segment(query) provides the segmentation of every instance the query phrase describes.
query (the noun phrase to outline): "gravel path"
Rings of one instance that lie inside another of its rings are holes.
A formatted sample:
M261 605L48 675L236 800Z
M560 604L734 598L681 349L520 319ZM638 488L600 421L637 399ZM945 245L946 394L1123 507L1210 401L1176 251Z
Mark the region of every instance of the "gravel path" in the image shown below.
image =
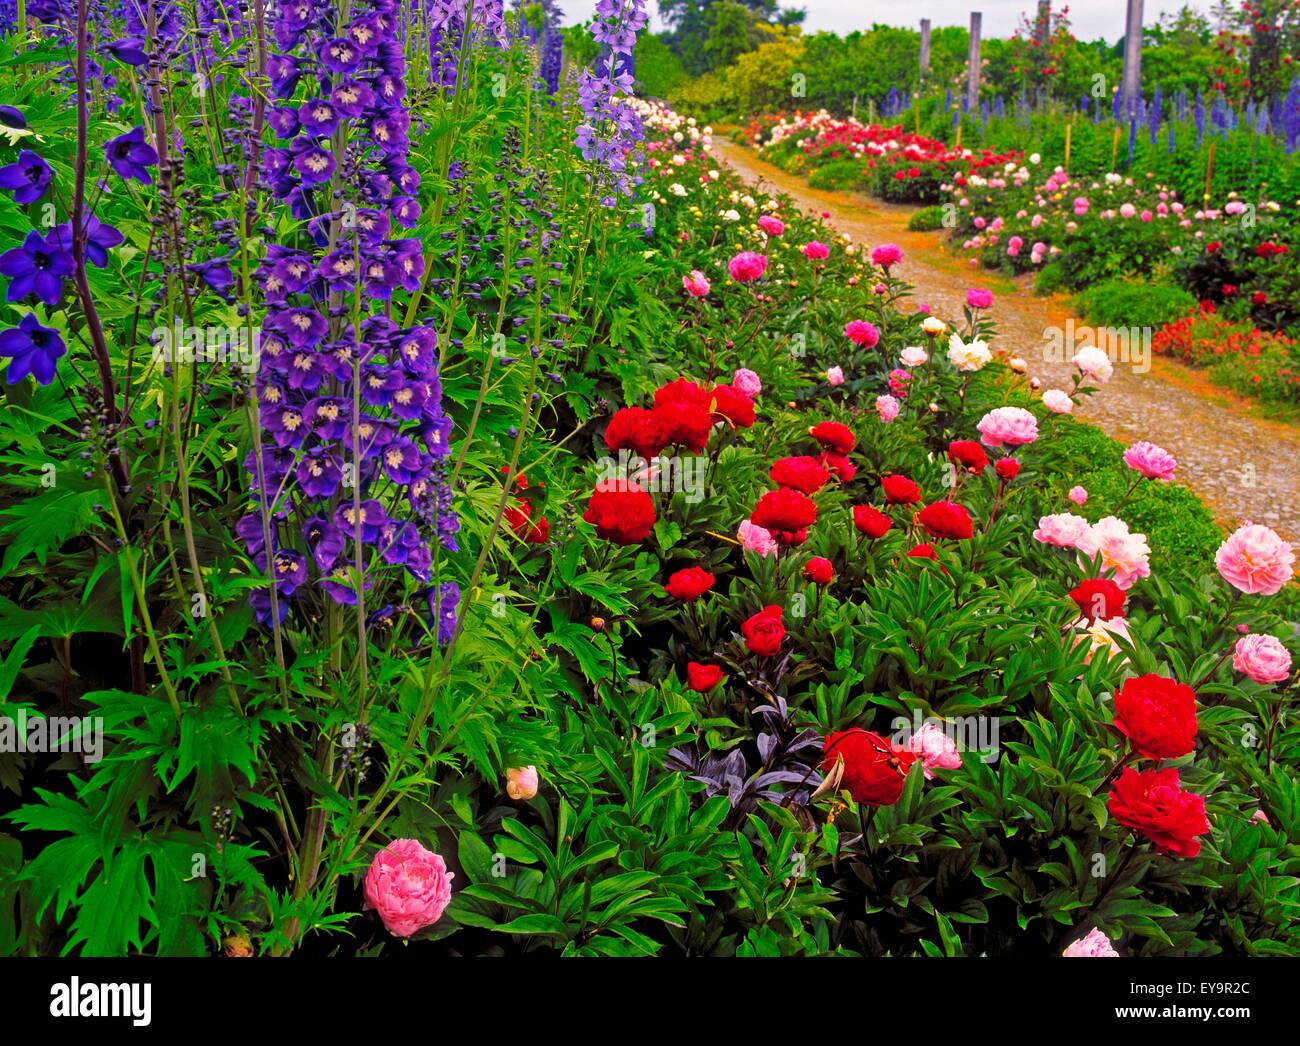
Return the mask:
M1288 539L1300 540L1300 429L1266 418L1257 404L1210 385L1200 373L1165 358L1151 357L1150 368L1116 362L1113 377L1101 391L1081 404L1076 413L1123 442L1147 438L1171 451L1179 462L1178 478L1203 498L1227 528L1248 520L1272 526ZM1082 328L1087 324L1071 312L1068 297L1036 297L1027 285L975 268L946 249L941 234L907 231L907 220L916 208L886 204L859 193L811 189L803 179L759 160L753 152L730 141L715 138L713 152L751 182L781 189L810 211L830 213L830 224L859 244L898 243L906 255L898 273L913 285L916 302L928 302L941 318L960 316L968 286L993 289L997 297L993 314L1000 331L995 343L1025 358L1046 387L1068 387L1071 366L1053 362L1047 332Z

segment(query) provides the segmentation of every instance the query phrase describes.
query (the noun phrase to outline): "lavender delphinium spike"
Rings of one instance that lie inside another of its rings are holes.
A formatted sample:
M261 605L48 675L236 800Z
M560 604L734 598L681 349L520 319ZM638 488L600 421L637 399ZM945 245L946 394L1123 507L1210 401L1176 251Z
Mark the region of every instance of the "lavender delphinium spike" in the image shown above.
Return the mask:
M578 80L579 102L586 117L576 132L575 143L586 159L597 164L596 182L603 191L601 203L613 207L616 194L630 195L634 178L628 164L628 156L643 136L639 115L619 97L631 93L633 85L630 60L637 34L646 23L645 0L599 0L591 27L593 38L606 49L595 69L584 69Z

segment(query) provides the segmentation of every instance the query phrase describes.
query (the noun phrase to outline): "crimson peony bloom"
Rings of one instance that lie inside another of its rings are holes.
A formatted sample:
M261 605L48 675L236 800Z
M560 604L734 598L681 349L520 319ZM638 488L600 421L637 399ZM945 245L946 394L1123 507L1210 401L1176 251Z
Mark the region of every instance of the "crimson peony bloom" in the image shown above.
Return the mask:
M1185 755L1194 750L1197 727L1195 694L1191 687L1164 676L1149 674L1129 679L1115 695L1114 710L1114 726L1128 738L1135 752L1142 756L1155 759L1170 759Z
M980 473L988 466L988 457L982 445L976 441L968 440L950 442L948 450L948 457L955 467L966 469L973 473Z
M1205 814L1205 797L1182 789L1178 772L1175 768L1139 771L1126 767L1112 788L1108 800L1108 812L1118 823L1134 829L1149 839L1159 851L1171 856L1196 857L1200 849L1199 837L1211 829Z
M888 515L868 505L853 506L853 519L855 528L873 540L882 537L892 526L892 520Z
M746 395L731 385L719 385L713 389L712 415L726 419L735 427L744 428L752 427L755 422L755 410L752 398Z
M801 544L807 538L807 529L817 518L816 504L803 493L786 488L762 494L750 517L751 523L767 530L780 544L789 546Z
M928 505L917 514L917 522L931 535L937 538L968 539L972 537L973 531L971 518L967 510L961 505L951 501L941 500Z
M1090 624L1097 620L1109 620L1116 617L1124 617L1124 607L1126 600L1126 593L1112 579L1086 579L1069 592L1069 596L1077 605L1081 614Z
M647 536L653 527L655 520L653 501L648 493L636 483L622 480L600 482L589 500L588 507L583 516L585 521L594 525L598 536L621 545L637 544Z
M782 607L770 604L741 624L741 631L748 649L758 656L775 656L779 651L785 632Z
M822 557L813 557L805 564L804 577L815 584L823 586L830 584L834 577L833 565L830 560Z
M927 543L923 543L915 546L907 552L907 557L911 558L926 559L937 561L938 558L937 553L933 546Z
M1012 458L1003 458L998 461L995 466L995 471L998 477L1004 481L1008 482L1015 479L1021 468L1021 464L1016 460Z
M843 772L838 785L849 792L854 801L871 806L893 805L900 798L907 774L916 758L915 753L896 747L881 735L857 727L846 731L832 733L826 737L821 769L828 773L839 759L843 759Z
M856 476L857 469L847 456L827 452L823 452L817 460L842 483L849 483Z
M650 459L658 455L668 441L662 419L656 412L638 407L626 407L611 416L604 435L605 442L611 451L630 450L643 458Z
M664 589L669 596L679 601L686 602L696 600L711 589L715 582L715 575L697 566L692 566L675 572L670 575Z
M825 421L809 428L810 435L822 445L823 449L840 455L846 455L855 447L856 439L851 429L847 426L837 422Z
M881 478L881 484L888 502L892 504L915 504L921 500L921 493L917 484L909 478L899 475L888 475Z
M525 542L531 544L542 544L549 539L549 522L544 516L534 523L531 518L531 508L528 502L521 502L517 505L507 508L503 515L503 520L515 535Z
M678 444L694 453L701 453L704 449L712 429L713 420L709 409L683 400L671 400L661 405L657 403L654 412L665 436L665 445Z
M769 474L771 479L780 486L796 490L810 496L823 487L830 480L830 472L815 458L808 456L793 456L779 459L772 465Z
M682 403L707 410L711 407L712 399L711 392L695 382L683 377L662 386L654 393L654 404L656 408Z
M690 661L687 666L687 684L690 689L696 692L705 693L717 686L725 678L722 668L716 665L705 665Z

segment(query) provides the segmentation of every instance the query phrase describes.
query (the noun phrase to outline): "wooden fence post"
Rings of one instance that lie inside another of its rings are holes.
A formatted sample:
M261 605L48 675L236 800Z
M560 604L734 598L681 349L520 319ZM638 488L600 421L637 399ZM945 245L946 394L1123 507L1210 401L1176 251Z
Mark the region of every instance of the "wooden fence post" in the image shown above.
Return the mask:
M973 111L978 110L981 69L980 68L980 37L982 17L981 12L970 12L970 44L968 57L967 108Z
M1128 0L1125 39L1122 96L1124 114L1126 118L1136 111L1137 102L1141 94L1141 58L1143 11L1143 0Z

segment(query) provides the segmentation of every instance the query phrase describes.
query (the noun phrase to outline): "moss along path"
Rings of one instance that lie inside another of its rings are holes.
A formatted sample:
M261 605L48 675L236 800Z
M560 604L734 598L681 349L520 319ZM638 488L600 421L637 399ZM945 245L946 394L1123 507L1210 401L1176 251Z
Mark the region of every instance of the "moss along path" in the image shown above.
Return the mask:
M1204 499L1225 526L1234 527L1247 519L1272 526L1289 539L1300 539L1300 429L1261 416L1259 405L1209 384L1200 373L1167 359L1153 357L1148 372L1117 361L1111 382L1079 407L1076 413L1125 443L1146 438L1168 449L1179 460L1179 478ZM905 254L899 273L914 286L915 302L928 302L940 317L959 317L969 286L989 287L997 296L994 314L1000 333L995 343L1025 358L1046 387L1068 388L1070 365L1052 362L1047 332L1087 326L1085 321L1071 312L1067 297L1036 297L1027 286L986 270L977 270L948 250L938 233L909 231L906 223L916 208L888 204L859 193L810 189L805 180L758 159L752 151L733 142L715 138L712 152L757 186L770 186L788 193L805 209L830 213L830 224L859 244L898 243Z

